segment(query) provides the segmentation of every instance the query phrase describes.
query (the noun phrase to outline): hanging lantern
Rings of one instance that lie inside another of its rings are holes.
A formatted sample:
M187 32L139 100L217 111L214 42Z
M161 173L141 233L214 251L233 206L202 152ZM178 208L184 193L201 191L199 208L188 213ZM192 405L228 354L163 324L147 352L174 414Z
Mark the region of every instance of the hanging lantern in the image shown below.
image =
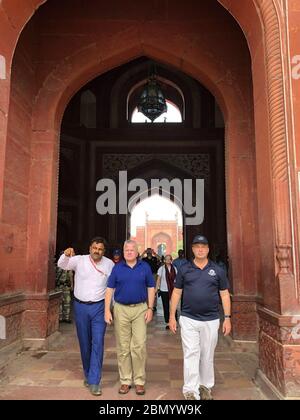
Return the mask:
M145 85L142 92L138 106L138 111L143 113L146 117L150 119L152 123L156 119L162 114L167 111L167 106L166 101L159 84L154 73L150 77L148 81Z

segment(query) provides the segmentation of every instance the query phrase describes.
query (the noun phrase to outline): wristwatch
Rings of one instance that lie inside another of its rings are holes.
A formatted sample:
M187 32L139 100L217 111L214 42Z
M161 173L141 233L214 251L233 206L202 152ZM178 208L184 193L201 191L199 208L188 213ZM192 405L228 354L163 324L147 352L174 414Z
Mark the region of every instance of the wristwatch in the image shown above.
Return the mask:
M224 315L224 318L231 318L231 315Z
M148 309L152 310L153 311L154 311L153 307L148 307Z

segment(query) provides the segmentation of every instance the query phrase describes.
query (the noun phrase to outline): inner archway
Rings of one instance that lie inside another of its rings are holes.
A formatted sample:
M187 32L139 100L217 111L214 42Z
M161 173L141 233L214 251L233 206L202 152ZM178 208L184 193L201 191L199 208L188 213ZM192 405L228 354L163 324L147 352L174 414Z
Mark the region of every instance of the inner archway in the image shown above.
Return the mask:
M183 248L184 241L183 234L183 217L181 209L169 199L162 197L157 194L152 195L137 203L132 210L130 216L130 238L137 242L140 255L149 247L155 251L160 257L169 254L176 258L178 250Z
M186 119L181 123L135 125L130 122L130 114L125 126L124 119L126 115L126 100L128 93L137 82L138 77L143 80L147 71L149 59L145 57L140 57L89 82L71 100L67 108L62 122L58 219L58 248L62 248L61 241L60 226L66 226L66 219L69 219L70 232L68 236L76 248L82 252L89 237L96 231L109 239L111 249L120 248L128 234L129 228L124 210L120 213L120 202L116 207L116 215L100 215L95 212L95 204L97 200L96 183L101 178L113 180L116 186L120 185L120 175L125 173L127 185L137 179L143 179L149 188L152 179L170 184L171 190L174 186L171 181L175 179L184 199L184 185L190 185L194 193L199 190L195 187L202 178L205 186L204 220L196 223L189 223L183 228L187 254L191 256L190 242L194 234L201 232L211 237L212 257L217 249L222 249L223 257L227 259L226 225L225 216L224 157L224 128L220 127L219 109L216 100L205 87L175 68L156 62L157 70L165 79L174 80L184 94ZM79 126L76 116L80 114L82 92L91 91L96 97L96 104L106 103L111 97L114 105L109 108L112 114L116 108L120 110L118 114L112 118L110 114L100 115L100 104L97 113L98 117L96 129ZM122 127L123 144L119 143L115 136L115 126ZM198 215L201 203L195 203L195 193L190 210ZM86 218L85 229L71 229L72 225L82 226ZM83 187L90 182L90 191ZM102 94L104 85L108 94ZM127 194L129 200L132 194L129 190ZM110 82L112 93L107 89ZM186 219L192 218L192 212ZM123 85L118 84L121 78ZM128 74L128 80L123 76ZM106 132L102 131L106 125ZM139 140L142 136L143 142Z

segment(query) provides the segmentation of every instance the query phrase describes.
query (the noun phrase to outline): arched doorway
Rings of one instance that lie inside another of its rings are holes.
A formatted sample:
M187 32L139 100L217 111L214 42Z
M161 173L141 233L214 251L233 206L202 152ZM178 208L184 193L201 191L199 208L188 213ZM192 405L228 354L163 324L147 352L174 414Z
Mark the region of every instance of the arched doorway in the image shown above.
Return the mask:
M137 242L140 254L149 247L153 249L160 257L170 253L173 257L177 255L178 249L183 249L185 241L184 236L182 207L178 207L172 200L151 192L151 196L141 200L136 204L132 208L129 219L129 224L130 238Z

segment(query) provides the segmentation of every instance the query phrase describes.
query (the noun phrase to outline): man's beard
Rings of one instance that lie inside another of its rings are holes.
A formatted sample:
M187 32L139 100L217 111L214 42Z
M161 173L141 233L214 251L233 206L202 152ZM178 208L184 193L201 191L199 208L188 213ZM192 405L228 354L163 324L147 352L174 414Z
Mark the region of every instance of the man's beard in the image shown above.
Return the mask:
M92 258L95 260L96 260L100 259L100 255L98 254L92 254Z

